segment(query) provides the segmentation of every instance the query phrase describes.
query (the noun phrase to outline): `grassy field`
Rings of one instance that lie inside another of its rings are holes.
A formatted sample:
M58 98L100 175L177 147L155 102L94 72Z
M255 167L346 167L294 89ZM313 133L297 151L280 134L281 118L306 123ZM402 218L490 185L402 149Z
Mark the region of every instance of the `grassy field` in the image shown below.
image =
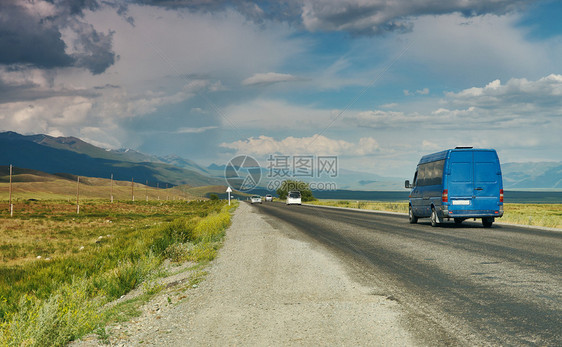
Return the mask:
M166 258L176 262L191 261L197 264L205 264L214 258L221 245L225 230L230 222L230 208L222 201L183 201L179 200L123 201L108 202L105 198L81 201L80 215L76 213L75 201L58 200L20 201L15 204L16 214L10 218L7 201L0 203L0 345L26 345L43 346L62 345L87 333L98 330L120 314L119 310L103 310L103 305L146 283L146 298L157 292L159 288L147 285L159 272L160 265Z
M504 216L495 220L499 222L523 225L557 228L562 228L562 204L518 204L506 203L504 206ZM408 212L408 202L377 202L373 201L319 200L320 201L310 202L311 204L365 209L406 213Z

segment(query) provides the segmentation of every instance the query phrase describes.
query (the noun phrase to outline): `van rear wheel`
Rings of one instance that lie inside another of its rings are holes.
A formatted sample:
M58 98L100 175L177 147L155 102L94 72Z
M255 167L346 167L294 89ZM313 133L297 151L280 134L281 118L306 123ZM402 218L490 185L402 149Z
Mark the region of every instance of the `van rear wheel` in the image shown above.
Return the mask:
M411 205L409 205L409 220L410 224L414 224L417 223L418 219L413 213L413 211Z
M490 228L492 225L494 221L494 217L485 217L483 218L482 219L482 223L485 229L486 228Z
M431 226L434 227L438 226L439 222L439 220L436 212L434 207L432 207L431 217L430 218L431 222Z

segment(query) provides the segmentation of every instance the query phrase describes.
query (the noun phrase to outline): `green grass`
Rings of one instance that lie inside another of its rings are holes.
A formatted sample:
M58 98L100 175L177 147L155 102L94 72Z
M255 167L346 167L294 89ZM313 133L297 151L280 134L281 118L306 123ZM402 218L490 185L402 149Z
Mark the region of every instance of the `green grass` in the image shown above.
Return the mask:
M504 216L495 220L495 222L534 226L556 228L562 228L562 204L524 204L506 203L504 206ZM322 201L309 202L312 204L330 206L365 209L404 213L408 212L408 202L378 202L370 201L320 200Z
M33 202L20 212L22 218L10 218L5 212L0 213L0 221L4 227L0 231L3 244L0 250L3 261L0 267L0 345L59 346L95 330L103 337L102 329L105 324L134 314L136 309L126 310L125 315L118 311L101 309L104 304L118 298L133 289L142 286L145 300L162 289L154 280L159 275L159 267L166 257L176 261L192 260L203 264L213 259L221 245L225 230L231 222L229 208L223 201L185 202L111 203L92 202L80 216L68 211L66 203L54 202ZM34 258L39 251L46 256L39 260ZM45 260L48 254L52 260Z

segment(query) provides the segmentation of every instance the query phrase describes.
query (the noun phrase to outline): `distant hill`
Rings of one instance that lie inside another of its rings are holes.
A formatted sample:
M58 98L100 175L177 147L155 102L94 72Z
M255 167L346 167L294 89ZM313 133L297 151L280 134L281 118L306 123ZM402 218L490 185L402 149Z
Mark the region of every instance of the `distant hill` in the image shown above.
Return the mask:
M157 157L158 160L165 163L190 170L195 171L203 175L209 176L209 171L204 168L193 161L188 159L183 158L175 155L169 155L167 156L163 156Z
M53 137L46 135L21 135L14 132L2 132L0 136L0 165L12 165L17 167L37 170L52 174L57 173L67 173L82 176L108 178L113 174L114 180L129 180L133 178L136 182L143 183L147 182L152 186L158 184L202 186L221 184L225 181L204 174L197 166L192 169L185 167L180 167L164 162L157 157L130 150L123 150L117 151L100 148L73 137Z
M527 163L508 163L502 164L502 171L504 183L504 188L509 189L562 189L562 162L529 162Z

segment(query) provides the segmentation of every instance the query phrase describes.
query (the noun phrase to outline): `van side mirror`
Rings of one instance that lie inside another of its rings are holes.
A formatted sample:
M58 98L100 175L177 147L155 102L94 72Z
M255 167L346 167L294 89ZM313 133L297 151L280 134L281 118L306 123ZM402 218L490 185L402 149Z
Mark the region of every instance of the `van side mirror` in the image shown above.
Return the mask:
M405 188L409 189L412 188L412 184L411 186L409 180L406 180L405 183Z

